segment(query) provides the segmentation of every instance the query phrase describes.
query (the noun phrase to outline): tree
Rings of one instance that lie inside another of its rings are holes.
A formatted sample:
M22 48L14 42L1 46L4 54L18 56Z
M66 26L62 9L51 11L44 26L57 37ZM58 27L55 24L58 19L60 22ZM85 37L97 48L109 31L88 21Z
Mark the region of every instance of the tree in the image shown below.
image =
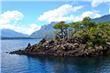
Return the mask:
M66 37L68 33L67 34L67 30L69 26L67 23L66 25L64 21L60 21L62 22L59 22L53 26L55 30L56 29L59 29L60 31L60 32L59 34L60 38L65 38Z
M96 25L95 22L92 21L90 17L85 17L85 19L84 17L82 21L81 21L70 23L70 25L73 29L74 28L75 31L79 31L83 29L84 31L86 28L90 28L95 26Z
M82 23L80 22L72 22L74 23L70 23L70 27L73 28L74 28L75 31L81 30L82 28Z
M83 17L82 23L84 28L91 27L95 26L95 22L92 22L91 18L89 17L85 17L84 19Z

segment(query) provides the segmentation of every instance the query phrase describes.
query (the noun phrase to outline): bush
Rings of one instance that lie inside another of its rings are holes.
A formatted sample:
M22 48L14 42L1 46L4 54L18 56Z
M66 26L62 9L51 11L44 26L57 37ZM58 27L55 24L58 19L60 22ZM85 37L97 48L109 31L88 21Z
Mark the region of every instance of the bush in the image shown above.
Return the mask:
M90 20L89 22L85 20L81 21L86 24L83 25L87 26L85 28L75 32L76 33L72 35L75 37L78 37L83 39L87 41L87 45L91 47L95 47L93 46L98 45L105 46L107 41L109 41L110 43L110 36L109 38L110 34L110 24L106 23L102 23L92 24L95 26L92 26L91 27L92 23Z

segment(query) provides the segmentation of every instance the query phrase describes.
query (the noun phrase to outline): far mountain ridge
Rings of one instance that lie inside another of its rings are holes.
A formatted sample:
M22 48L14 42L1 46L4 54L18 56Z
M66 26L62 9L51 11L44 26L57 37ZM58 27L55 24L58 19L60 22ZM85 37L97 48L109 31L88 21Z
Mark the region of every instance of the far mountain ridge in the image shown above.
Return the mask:
M10 29L0 29L1 31L1 38L21 38L30 37L28 35L21 33L15 31Z
M54 31L56 30L53 29L53 25L57 23L55 22L53 22L47 25L42 26L40 30L33 32L30 37L35 38L44 38L42 37L50 38L54 36Z
M110 14L106 15L105 15L98 18L93 19L93 21L98 22L110 22Z

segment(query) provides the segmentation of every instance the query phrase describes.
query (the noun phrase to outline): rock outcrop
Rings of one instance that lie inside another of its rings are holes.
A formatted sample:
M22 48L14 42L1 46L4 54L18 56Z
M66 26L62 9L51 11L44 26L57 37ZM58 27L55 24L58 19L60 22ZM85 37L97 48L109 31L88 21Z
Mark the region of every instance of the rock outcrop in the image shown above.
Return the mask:
M54 40L46 41L48 40L43 39L37 44L31 46L29 43L28 46L23 50L19 50L11 52L9 53L12 54L27 55L31 55L35 56L40 55L44 55L59 56L96 56L105 55L109 55L110 53L110 46L109 44L105 46L97 45L94 46L96 47L91 47L87 45L87 41L82 39L76 38L73 38L69 39L63 39L58 41Z

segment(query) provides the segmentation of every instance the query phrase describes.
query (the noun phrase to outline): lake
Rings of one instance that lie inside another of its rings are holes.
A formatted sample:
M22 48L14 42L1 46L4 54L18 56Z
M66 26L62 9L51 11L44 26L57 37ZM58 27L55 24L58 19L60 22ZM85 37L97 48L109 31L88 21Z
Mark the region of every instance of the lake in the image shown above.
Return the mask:
M110 56L104 57L93 57L89 58L85 57L84 58L80 57L50 57L52 56L48 57L44 56L33 57L21 55L12 54L14 55L12 55L4 52L14 51L12 50L22 49L26 47L28 43L34 44L39 42L41 40L39 39L10 39L8 40L1 40L1 54L0 52L1 56L1 72L4 73L110 73Z

